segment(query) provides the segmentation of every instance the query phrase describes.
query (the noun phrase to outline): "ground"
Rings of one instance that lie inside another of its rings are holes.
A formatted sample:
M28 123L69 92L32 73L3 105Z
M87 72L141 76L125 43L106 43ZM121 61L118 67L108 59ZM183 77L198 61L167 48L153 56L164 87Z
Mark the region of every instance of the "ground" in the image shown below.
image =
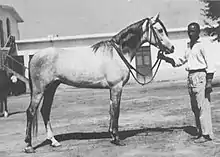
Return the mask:
M194 122L194 118L190 108L188 93L185 83L179 82L159 83L153 83L142 87L136 84L132 85L128 85L124 88L122 96L120 117L119 122L120 137L126 145L124 146L116 146L110 143L110 138L108 132L109 116L108 112L109 108L109 91L96 89L78 89L67 86L62 86L58 89L55 97L51 115L54 134L63 146L56 148L51 147L47 141L45 141L46 136L42 118L39 118L39 131L38 136L34 138L33 145L36 149L36 154L25 154L22 150L25 146L24 139L25 135L26 119L25 111L29 103L30 98L28 94L19 96L14 96L8 98L10 116L7 118L0 117L0 157L80 157L190 157L220 157L220 144L214 142L210 142L199 144L194 143L192 138L195 133ZM220 138L220 127L219 122L220 116L219 112L220 110L220 87L215 87L212 96L212 109L213 127L216 139Z

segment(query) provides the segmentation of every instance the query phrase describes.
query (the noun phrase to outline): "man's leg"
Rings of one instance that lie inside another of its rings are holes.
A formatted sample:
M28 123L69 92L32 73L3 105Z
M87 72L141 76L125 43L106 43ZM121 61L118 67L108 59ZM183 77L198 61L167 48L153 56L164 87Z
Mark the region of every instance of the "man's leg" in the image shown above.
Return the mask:
M193 112L195 117L195 121L197 130L198 138L201 137L202 133L200 121L200 110L198 106L198 104L196 98L196 93L193 92L193 88L191 87L188 88L190 97L191 108Z
M211 111L210 104L208 100L209 99L205 97L205 85L201 83L200 85L196 87L196 98L198 105L198 106L200 109L200 118L199 116L201 127L202 135L204 139L205 140L197 141L199 142L203 142L211 140L213 137L212 124L211 115Z
M208 95L206 92L203 105L205 106L201 107L201 113L200 120L203 125L202 126L202 130L204 135L209 135L212 140L214 137L212 126L212 118L211 113L210 98L210 92Z

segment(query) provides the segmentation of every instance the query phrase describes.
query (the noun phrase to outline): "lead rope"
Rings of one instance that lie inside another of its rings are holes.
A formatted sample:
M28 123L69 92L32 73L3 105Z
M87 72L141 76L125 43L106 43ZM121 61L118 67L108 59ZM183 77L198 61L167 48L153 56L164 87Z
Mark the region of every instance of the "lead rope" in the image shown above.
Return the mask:
M143 86L144 85L148 84L155 78L156 74L158 71L159 67L161 63L161 59L157 59L157 60L154 65L151 69L151 70L156 66L157 62L158 64L157 68L154 74L151 79L147 82L146 81L145 76L147 76L143 74L138 71L129 63L128 62L127 60L121 52L121 50L116 46L114 41L110 40L112 41L110 41L112 45L116 50L119 55L124 62L127 67L128 67L129 71L132 75L136 82ZM133 70L137 73L143 77L144 77L144 83L140 82L135 76L135 75L132 70ZM158 53L161 53L162 51L163 50L159 50ZM159 64L158 62L159 60Z

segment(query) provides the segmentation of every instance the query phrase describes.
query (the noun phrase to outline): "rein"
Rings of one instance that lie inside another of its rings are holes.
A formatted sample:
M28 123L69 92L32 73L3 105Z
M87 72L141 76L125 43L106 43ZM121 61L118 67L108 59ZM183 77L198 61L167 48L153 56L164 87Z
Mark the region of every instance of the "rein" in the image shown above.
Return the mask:
M157 64L157 66L156 70L154 74L148 82L146 82L146 78L145 77L146 75L141 73L130 64L121 52L121 51L113 40L110 40L110 42L112 45L116 50L118 54L128 68L130 73L131 73L133 77L136 81L138 83L143 86L144 85L151 83L155 77L159 69L161 63L161 59L159 59L157 58L156 62L154 64L151 68L152 71L156 66ZM150 41L151 41L152 33L153 33L155 39L159 45L155 47L159 48L158 52L158 54L161 53L165 52L163 51L164 49L160 40L155 31L153 27L153 24L150 23L150 19L148 22L150 34L149 33L150 37ZM135 76L135 75L132 70L133 70L144 78L144 82L140 82ZM166 35L167 33L167 32L163 24L162 25L163 29L164 28ZM159 21L160 24L163 22ZM150 31L151 30L153 31Z
M161 63L161 59L157 59L157 61L156 61L151 69L152 70L157 64L158 63L157 69L156 70L154 74L151 79L147 82L146 81L145 76L147 76L143 74L136 70L127 60L121 52L121 51L116 45L114 41L111 41L112 46L115 48L118 54L121 58L125 64L128 68L130 73L131 73L133 77L136 81L138 83L143 86L144 85L148 84L155 78L156 74L158 71L159 67ZM143 77L144 77L144 83L140 82L135 76L135 75L132 70L133 70L137 73ZM159 50L158 53L161 53L161 50ZM158 62L159 60L159 64Z

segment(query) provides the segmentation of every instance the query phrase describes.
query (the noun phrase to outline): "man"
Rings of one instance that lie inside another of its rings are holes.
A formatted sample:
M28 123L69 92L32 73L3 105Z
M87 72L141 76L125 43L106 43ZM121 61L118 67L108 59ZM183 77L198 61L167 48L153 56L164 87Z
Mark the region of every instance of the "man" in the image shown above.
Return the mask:
M198 135L196 139L195 137L195 142L198 143L202 142L211 141L213 138L212 123L211 119L210 98L210 94L212 91L212 85L211 85L214 73L215 72L214 65L210 60L208 53L199 37L200 31L200 27L198 23L193 22L188 25L188 35L190 40L187 44L187 48L183 57L179 58L173 58L165 56L159 53L158 58L162 59L169 63L174 67L180 66L186 63L186 69L188 72L188 82L187 80L189 95L190 95L191 105L192 110L195 116L196 126Z

